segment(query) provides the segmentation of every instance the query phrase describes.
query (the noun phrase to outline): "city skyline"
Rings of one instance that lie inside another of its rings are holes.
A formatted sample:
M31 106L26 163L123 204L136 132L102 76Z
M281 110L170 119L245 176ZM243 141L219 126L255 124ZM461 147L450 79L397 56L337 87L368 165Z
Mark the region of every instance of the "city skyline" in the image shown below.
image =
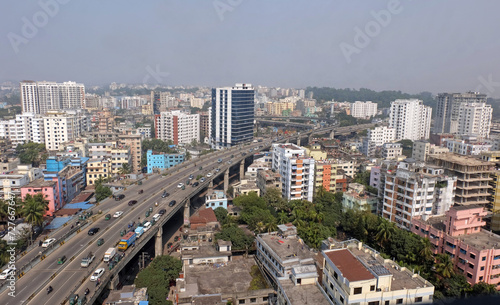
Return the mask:
M310 86L345 88L367 88L375 90L399 90L411 93L429 91L433 93L478 91L492 97L499 97L500 77L495 74L499 64L491 61L499 47L494 18L499 4L485 1L453 1L454 10L449 10L450 1L431 3L400 1L347 3L334 1L325 1L310 3L291 2L235 1L221 0L191 3L155 1L148 3L119 2L122 6L107 3L48 0L29 4L13 2L4 5L4 10L10 13L0 21L2 26L0 50L0 60L3 64L0 82L31 79L61 82L71 80L91 86L110 83L142 83L172 85L194 85L214 87L230 85L236 82L245 82L270 86L303 88Z

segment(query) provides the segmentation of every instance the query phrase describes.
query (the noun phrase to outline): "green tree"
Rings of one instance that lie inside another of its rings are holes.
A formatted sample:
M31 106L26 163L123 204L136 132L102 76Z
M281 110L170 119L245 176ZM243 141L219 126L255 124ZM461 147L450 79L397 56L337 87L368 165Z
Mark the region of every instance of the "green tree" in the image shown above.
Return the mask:
M495 285L484 283L486 282L480 282L472 286L471 290L471 294L475 296L484 295L494 295L498 294L498 292L495 286Z
M217 219L220 224L224 223L227 218L228 214L227 210L225 208L221 207L217 207L214 211L215 215Z
M450 278L455 274L453 262L449 256L445 254L438 254L437 256L436 271L441 277L446 278Z
M178 259L171 256L159 256L154 258L150 264L138 274L135 280L135 284L137 288L148 287L149 301L151 305L167 305L174 304L170 301L166 300L169 292L170 283L177 278L182 270L182 262Z
M46 211L48 211L48 201L44 199L42 194L38 194L34 196L27 194L24 199L23 206L20 213L24 216L26 222L34 226L41 226L43 222L43 217Z
M271 187L266 189L266 193L264 194L263 198L268 205L272 207L277 211L282 211L286 210L288 206L287 201L283 198L282 197L281 190L275 187Z
M9 206L7 202L3 200L0 200L0 222L3 223L3 229L5 229L7 225L6 219L8 219L9 213Z
M215 235L216 240L220 240L231 241L233 250L244 250L249 248L253 242L253 237L246 235L244 231L240 228L235 226L230 226L232 227L223 228L221 232Z
M46 151L45 146L46 145L32 142L30 142L23 144L19 144L16 148L16 153L17 151L19 157L22 164L31 164L36 167L38 167L41 160L41 153Z
M376 235L376 239L379 243L382 248L384 248L384 244L388 242L392 237L396 229L395 228L394 223L392 223L385 219L381 219L380 223L377 229L379 231Z
M112 192L110 188L106 186L103 185L104 181L101 177L100 180L99 178L95 183L95 193L96 201L99 202L103 200L112 195Z
M130 169L130 165L127 163L123 163L122 167L119 170L120 175L125 175L130 174L131 170Z

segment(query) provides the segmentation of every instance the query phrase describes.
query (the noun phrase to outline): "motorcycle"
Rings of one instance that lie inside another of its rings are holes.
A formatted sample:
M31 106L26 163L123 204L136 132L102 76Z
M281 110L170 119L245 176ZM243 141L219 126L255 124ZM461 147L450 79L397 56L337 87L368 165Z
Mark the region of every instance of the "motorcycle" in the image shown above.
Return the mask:
M52 286L49 286L47 289L47 294L51 293L53 290Z
M88 295L90 291L88 287L85 291L85 295Z

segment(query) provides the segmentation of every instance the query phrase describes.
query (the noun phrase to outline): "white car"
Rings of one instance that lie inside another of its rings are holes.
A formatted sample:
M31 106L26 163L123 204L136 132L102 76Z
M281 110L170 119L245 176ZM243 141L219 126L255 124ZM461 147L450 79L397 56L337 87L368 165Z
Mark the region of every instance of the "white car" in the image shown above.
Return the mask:
M42 243L42 247L45 248L46 248L53 244L56 240L55 238L50 238L46 240Z
M179 183L177 187L180 188L181 188L185 185L183 183Z
M206 180L203 176L201 179L200 179L201 184L202 183Z
M211 174L210 172L206 175L208 178L212 176L212 172Z
M220 168L216 168L216 170L214 171L219 172L220 170Z
M96 281L104 274L105 270L104 268L100 268L96 269L92 275L91 274L90 281Z
M118 211L114 213L113 217L115 218L119 218L123 213L123 211Z
M12 274L10 273L15 274L15 269L10 268L6 269L0 274L0 279L7 279L7 278Z

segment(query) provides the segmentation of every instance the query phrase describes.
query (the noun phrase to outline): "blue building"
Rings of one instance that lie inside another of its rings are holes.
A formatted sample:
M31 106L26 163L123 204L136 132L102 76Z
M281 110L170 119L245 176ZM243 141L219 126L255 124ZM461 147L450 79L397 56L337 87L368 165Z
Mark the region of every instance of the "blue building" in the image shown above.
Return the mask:
M209 190L206 195L205 198L205 207L207 208L211 208L214 210L219 207L222 207L227 210L228 202L228 200L226 194L221 190Z
M253 139L254 115L254 109L255 105L254 100L255 91L250 84L237 84L233 87L221 88L216 88L212 89L212 95L210 119L211 125L210 144L213 149L221 149L249 142Z
M147 150L147 173L152 173L155 168L161 170L169 168L175 165L183 162L185 158L185 154L165 154L155 153L151 150Z
M86 179L87 165L89 158L83 157L71 158L73 157L49 157L46 161L46 170L43 171L45 181L57 181L59 196L63 205L70 202L76 197L87 184Z

